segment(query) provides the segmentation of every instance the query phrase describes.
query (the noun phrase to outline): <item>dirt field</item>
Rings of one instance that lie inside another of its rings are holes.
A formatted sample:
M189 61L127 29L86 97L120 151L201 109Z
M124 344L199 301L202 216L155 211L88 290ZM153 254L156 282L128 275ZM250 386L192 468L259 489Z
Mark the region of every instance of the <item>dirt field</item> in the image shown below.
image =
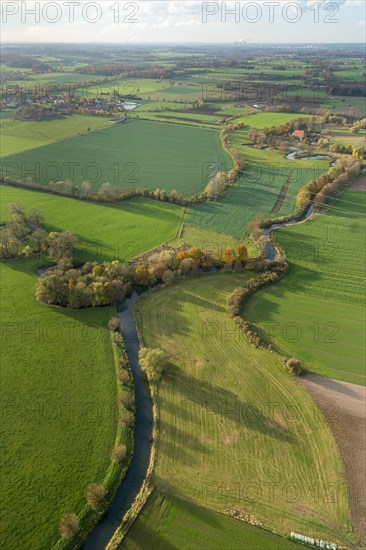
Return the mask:
M353 192L354 191L366 192L366 175L364 174L363 174L354 182L350 188Z
M354 384L338 381L313 374L309 374L301 380L313 397L327 419L336 439L344 462L350 497L351 514L355 531L361 540L362 544L366 544L366 417L366 388Z

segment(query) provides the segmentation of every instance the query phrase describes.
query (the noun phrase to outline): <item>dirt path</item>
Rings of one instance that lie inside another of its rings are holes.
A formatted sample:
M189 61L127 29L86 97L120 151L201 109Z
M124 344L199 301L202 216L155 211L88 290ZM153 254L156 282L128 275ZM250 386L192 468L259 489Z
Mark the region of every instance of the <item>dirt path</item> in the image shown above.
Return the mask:
M360 538L363 544L366 544L366 409L366 387L339 381L313 374L309 374L300 381L308 389L326 418L335 436L344 463L349 492L351 515L355 531Z
M366 192L366 175L364 174L363 174L351 185L350 190L354 191L365 192Z
M279 193L276 201L271 211L271 213L278 213L286 197L289 187L292 182L293 176L293 170L292 170L289 175L285 183L283 184Z

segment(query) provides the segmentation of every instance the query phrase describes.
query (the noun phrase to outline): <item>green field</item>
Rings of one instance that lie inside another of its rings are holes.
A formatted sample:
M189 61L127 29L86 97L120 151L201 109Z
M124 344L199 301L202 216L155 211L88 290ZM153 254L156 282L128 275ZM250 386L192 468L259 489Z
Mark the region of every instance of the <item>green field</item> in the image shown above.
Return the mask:
M85 82L92 81L94 82L101 78L96 75L85 74L81 74L73 72L58 72L43 74L34 74L30 72L29 77L31 77L27 80L16 80L16 74L14 80L4 82L4 85L0 91L0 96L7 93L7 90L12 90L16 85L25 93L31 93L39 90L39 88L48 90L50 92L61 93L60 85L69 85L72 89L78 85L82 87ZM14 71L29 72L27 69L13 69L2 66L2 71Z
M1 221L5 221L8 217L9 206L13 203L22 203L27 209L36 208L44 215L45 225L49 231L54 230L67 230L75 232L79 238L77 257L83 260L110 261L114 259L127 260L151 249L166 241L175 237L182 215L182 209L174 205L138 197L124 202L106 205L101 205L52 195L40 192L14 188L3 185L0 189L1 207Z
M155 478L158 490L167 496L190 501L200 506L221 512L230 508L244 510L269 527L286 536L293 530L312 536L346 542L350 530L348 505L341 463L332 434L308 393L293 379L276 357L265 350L255 349L235 327L226 310L227 300L232 290L250 277L249 273L225 274L204 275L143 296L137 304L136 316L146 346L163 348L170 356L170 365L159 386L158 402L160 415L159 438ZM328 493L330 486L336 487L337 499L332 499ZM151 520L144 515L144 524Z
M361 130L358 134L354 134L348 129L337 128L335 129L325 130L324 134L325 134L331 139L331 143L335 143L343 145L351 145L354 147L359 147L365 145L366 130Z
M264 112L262 113L257 113L253 115L243 116L239 118L232 121L231 122L235 124L241 122L253 128L261 129L268 128L274 126L278 126L286 123L289 121L299 117L306 118L311 115L307 115L295 113L278 113Z
M8 156L3 163L3 173L23 179L38 165L36 180L45 183L51 180L70 179L79 184L88 178L96 189L104 181L123 188L134 187L146 187L153 190L158 187L167 191L176 190L189 196L202 191L208 180L211 167L222 162L228 171L232 165L231 157L222 149L219 131L202 128L194 128L182 125L133 120L128 123L115 125L110 128L75 137L20 154Z
M13 118L15 111L10 109L4 110L6 109L2 109L1 111L0 109L0 120L9 119Z
M93 309L79 311L49 307L36 303L34 295L37 279L35 262L11 261L0 263L2 290L1 338L2 342L1 383L2 420L1 429L1 497L2 505L1 538L3 548L36 548L40 550L49 550L58 539L60 518L67 512L81 512L85 504L85 490L90 483L103 481L111 466L109 455L115 441L117 428L116 401L117 392L114 355L107 322L113 315L113 308Z
M360 115L365 116L366 116L366 99L363 97L337 96L339 97L336 98L342 101L344 106L347 107L351 107L356 108Z
M224 258L225 249L229 248L236 249L238 245L243 244L247 247L248 255L254 257L260 255L260 249L252 240L244 238L237 239L227 234L208 230L202 227L196 227L184 224L180 239L177 239L177 244L184 242L188 243L192 246L197 247L204 251L210 252L215 257Z
M144 99L151 99L161 101L171 101L190 102L193 100L198 100L204 98L204 92L200 83L195 84L197 85L191 86L170 86L165 84L165 86L156 91L152 91L140 92L137 94Z
M219 117L218 115L205 114L197 113L193 108L184 112L170 110L166 109L158 112L146 112L142 113L136 111L136 115L141 118L163 122L168 122L178 124L182 124L200 127L211 127L222 128L218 123Z
M115 80L107 83L90 86L81 90L76 91L76 95L80 95L81 93L88 97L99 96L102 94L112 94L116 92L124 97L129 95L138 96L158 91L167 86L167 82L153 79L146 79L132 78L134 79L119 80ZM91 80L96 80L99 78L95 76Z
M86 134L89 130L96 130L110 126L109 120L105 118L100 118L93 116L74 115L63 118L56 118L49 120L37 121L5 120L0 127L0 156L7 155L43 146L53 142L57 142L78 134Z
M248 301L242 316L260 327L268 338L271 333L273 342L288 354L298 356L309 370L334 378L358 384L366 384L365 362L366 354L364 336L365 320L365 269L366 231L364 218L365 212L365 193L346 191L328 213L298 226L279 230L277 236L290 261L290 271L283 280L270 288L260 290Z
M248 524L240 522L208 509L170 495L163 495L155 492L128 533L127 537L120 546L120 550L149 550L154 547L163 550L197 550L198 547L213 550L241 550L245 549L256 550L279 550L298 550L298 545L290 541Z

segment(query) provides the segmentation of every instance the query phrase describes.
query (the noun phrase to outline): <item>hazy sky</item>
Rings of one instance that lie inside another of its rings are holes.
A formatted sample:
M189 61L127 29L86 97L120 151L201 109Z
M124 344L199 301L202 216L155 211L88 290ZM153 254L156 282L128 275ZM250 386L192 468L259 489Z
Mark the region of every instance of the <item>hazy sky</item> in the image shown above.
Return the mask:
M7 42L114 42L118 43L135 42L217 42L230 43L244 41L249 43L278 42L290 42L315 43L326 42L363 42L365 38L365 24L366 0L264 0L233 2L212 2L156 0L132 1L100 0L93 2L87 0L71 1L9 1L1 0L1 13L2 41Z

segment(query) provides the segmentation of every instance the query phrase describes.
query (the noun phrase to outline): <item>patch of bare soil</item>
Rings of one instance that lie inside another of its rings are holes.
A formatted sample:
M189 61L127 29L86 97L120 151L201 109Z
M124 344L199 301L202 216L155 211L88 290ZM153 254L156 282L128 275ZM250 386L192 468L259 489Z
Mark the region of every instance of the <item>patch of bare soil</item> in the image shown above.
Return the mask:
M366 192L366 175L364 174L363 174L351 185L350 189L353 191Z
M366 405L366 388L361 386L332 379L313 374L309 374L300 380L302 382L317 403L327 420L334 434L343 460L348 484L351 515L355 531L361 540L362 544L366 544Z

